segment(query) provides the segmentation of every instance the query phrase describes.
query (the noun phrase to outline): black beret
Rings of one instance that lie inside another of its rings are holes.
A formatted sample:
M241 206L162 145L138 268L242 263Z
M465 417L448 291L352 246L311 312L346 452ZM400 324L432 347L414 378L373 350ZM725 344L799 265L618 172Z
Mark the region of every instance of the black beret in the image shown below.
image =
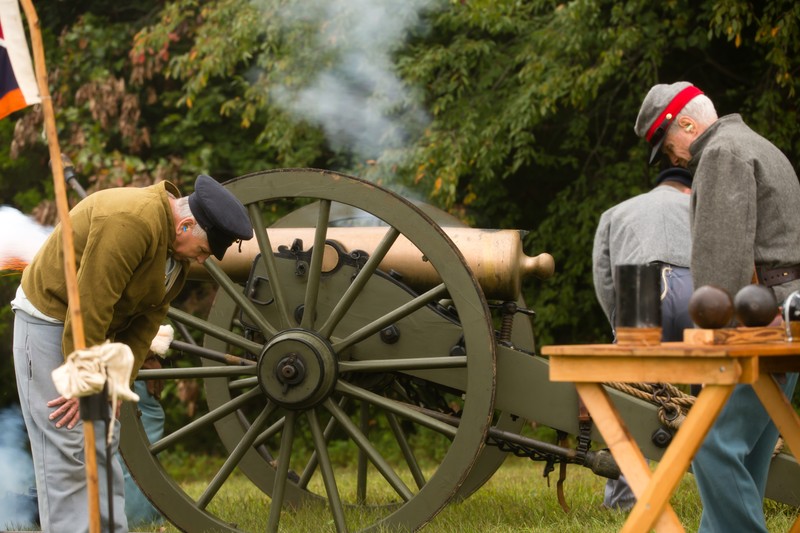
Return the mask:
M692 188L692 175L687 169L680 167L670 167L660 172L656 179L656 185L659 185L666 181L671 181L678 182L689 188Z
M216 258L221 260L229 246L236 240L248 240L252 238L253 232L249 218L243 205L234 195L214 179L206 175L199 175L195 183L194 192L187 197L192 214L199 225L206 231L211 251Z

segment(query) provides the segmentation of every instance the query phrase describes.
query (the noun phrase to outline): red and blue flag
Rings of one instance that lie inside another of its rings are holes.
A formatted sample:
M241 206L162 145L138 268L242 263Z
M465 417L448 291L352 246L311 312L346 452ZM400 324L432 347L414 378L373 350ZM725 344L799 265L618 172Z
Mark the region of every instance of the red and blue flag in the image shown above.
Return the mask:
M29 105L40 102L39 93L20 13L18 0L0 0L0 119Z

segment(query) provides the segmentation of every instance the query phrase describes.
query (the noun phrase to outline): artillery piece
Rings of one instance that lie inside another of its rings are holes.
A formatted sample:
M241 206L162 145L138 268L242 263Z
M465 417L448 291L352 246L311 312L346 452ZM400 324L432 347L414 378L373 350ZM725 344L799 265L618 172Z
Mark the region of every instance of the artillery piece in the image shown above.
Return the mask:
M600 436L578 420L578 399L573 385L549 382L547 360L537 356L530 319L520 295L521 278L528 274L545 278L553 273L553 259L546 254L531 258L523 254L519 231L472 230L450 219L443 228L418 206L372 183L334 172L307 169L259 172L231 180L224 185L246 205L257 239L231 248L222 263L211 259L190 274L196 279L211 279L218 287L209 315L203 319L173 308L168 315L184 338L171 347L187 356L171 368L140 371L139 379L203 379L208 412L150 444L132 404L123 406L121 451L140 488L174 525L185 531L238 531L236 517L223 515L214 501L237 489L234 468L271 500L266 529L278 531L282 507L326 501L337 531L389 528L418 530L450 501L473 493L499 468L509 451L543 461L550 470L557 463L579 463L608 478L619 474L609 454L587 449L588 439L600 441ZM225 463L199 494L186 492L172 479L162 459L199 431L212 428L219 442L207 444L226 451ZM658 460L663 442L649 437L665 434L654 404L611 389L616 404L646 456ZM797 505L796 462L784 455L770 473L770 496ZM521 436L526 419L576 437L582 445L575 450ZM343 446L354 449L355 485L342 483L330 454ZM433 445L447 450L433 466L418 459L420 448ZM298 208L267 228L264 217L287 204ZM374 497L388 486L395 496L390 502ZM202 333L202 345L197 344L191 332ZM377 420L386 430L369 430ZM317 223L304 223L310 212Z

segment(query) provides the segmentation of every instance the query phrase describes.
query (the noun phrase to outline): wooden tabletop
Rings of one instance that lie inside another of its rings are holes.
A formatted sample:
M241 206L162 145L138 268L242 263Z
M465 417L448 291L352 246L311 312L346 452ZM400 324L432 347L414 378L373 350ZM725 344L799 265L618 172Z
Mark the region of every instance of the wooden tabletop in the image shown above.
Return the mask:
M770 373L796 371L800 368L800 342L777 341L773 342L708 345L700 345L681 342L663 343L652 345L591 344L575 345L553 345L542 347L542 354L550 358L550 379L554 381L575 382L656 382L721 384L754 383L761 373Z
M690 358L695 357L741 357L760 356L767 357L800 355L800 342L783 342L773 342L738 344L702 345L690 344L683 342L670 342L651 345L590 344L562 345L550 345L542 348L542 354L546 356L584 356L588 355L602 357L627 356L650 357L677 356Z

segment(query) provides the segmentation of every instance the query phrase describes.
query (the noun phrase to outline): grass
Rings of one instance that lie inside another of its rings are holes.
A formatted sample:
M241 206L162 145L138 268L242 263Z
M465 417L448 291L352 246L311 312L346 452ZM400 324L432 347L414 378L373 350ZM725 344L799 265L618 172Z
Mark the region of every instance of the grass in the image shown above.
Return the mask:
M620 531L627 513L601 509L605 479L594 475L587 469L570 464L564 493L571 511L565 513L558 504L556 490L557 472L551 474L550 487L542 475L544 464L510 456L490 480L466 500L449 504L422 529L425 533L478 532L482 533L535 531L545 533L599 533ZM241 531L264 531L267 521L270 499L243 478L226 492L215 498L210 507L215 513L237 523ZM299 533L335 531L330 514L323 504L313 504L294 510L283 510L279 527L282 532ZM671 501L676 512L687 531L697 531L701 512L701 506L692 475L686 474ZM767 501L764 507L769 531L787 531L799 512L796 508ZM377 521L381 511L373 511L368 507L347 511L348 525L353 530L361 529ZM346 469L335 472L344 492L355 485L354 474ZM199 494L206 487L205 483L189 481L182 486L191 495ZM180 531L168 523L162 531L169 533ZM393 497L390 490L386 489L386 499Z

